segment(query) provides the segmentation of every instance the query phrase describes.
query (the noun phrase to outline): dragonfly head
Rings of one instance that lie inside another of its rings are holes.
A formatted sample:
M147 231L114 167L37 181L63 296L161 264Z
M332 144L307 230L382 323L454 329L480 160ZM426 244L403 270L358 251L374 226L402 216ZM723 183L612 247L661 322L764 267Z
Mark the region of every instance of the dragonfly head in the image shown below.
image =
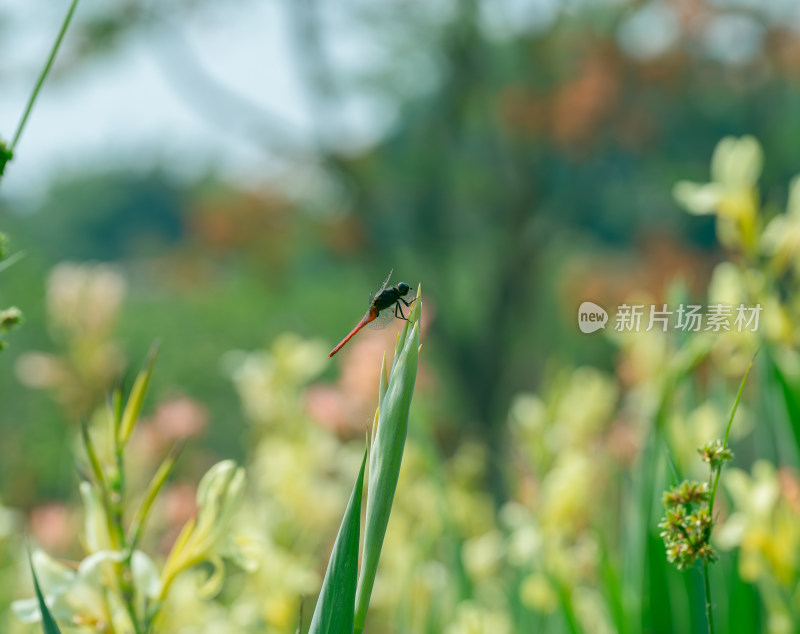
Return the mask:
M408 293L410 289L409 285L404 282L402 282L397 285L397 289L400 295L404 296Z

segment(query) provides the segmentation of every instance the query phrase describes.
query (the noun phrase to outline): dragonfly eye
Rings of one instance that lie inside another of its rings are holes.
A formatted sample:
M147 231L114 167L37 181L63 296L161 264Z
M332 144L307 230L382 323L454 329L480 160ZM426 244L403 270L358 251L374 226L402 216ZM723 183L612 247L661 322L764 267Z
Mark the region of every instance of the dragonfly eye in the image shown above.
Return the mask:
M402 282L397 285L397 289L402 297L405 295L409 292L410 288L408 284Z

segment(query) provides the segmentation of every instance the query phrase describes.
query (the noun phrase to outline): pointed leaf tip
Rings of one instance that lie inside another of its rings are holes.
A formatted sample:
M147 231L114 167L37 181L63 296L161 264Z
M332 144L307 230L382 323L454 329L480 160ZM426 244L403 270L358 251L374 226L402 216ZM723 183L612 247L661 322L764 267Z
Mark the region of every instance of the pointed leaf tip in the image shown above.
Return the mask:
M39 584L34 565L30 547L28 547L28 555L29 563L33 579L35 591L41 615L42 631L46 634L62 634L47 605Z
M159 343L155 342L150 348L145 365L136 378L122 413L119 431L118 441L120 445L125 445L131 434L141 411L153 371L155 362L158 354Z

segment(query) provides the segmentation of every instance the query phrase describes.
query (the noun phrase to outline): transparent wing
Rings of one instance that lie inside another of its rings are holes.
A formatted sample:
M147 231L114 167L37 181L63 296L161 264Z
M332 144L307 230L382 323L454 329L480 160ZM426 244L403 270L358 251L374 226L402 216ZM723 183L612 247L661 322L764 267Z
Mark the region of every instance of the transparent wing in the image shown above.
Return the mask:
M385 328L392 323L395 317L395 307L389 307L380 312L377 318L367 324L367 327L373 330L380 330Z
M416 292L410 290L402 299L399 303L400 305L399 310L396 304L381 311L376 319L366 325L373 330L379 330L385 328L395 319L407 318L412 306Z
M393 272L393 269L391 269L387 277L384 281L380 288L374 293L370 293L370 306L372 303L373 299L381 294L386 288Z

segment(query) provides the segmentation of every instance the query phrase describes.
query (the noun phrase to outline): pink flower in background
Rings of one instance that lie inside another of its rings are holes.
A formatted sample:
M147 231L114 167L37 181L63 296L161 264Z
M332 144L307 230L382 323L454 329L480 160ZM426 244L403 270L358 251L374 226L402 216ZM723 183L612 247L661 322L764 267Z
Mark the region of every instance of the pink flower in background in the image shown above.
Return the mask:
M31 510L29 520L29 530L37 544L48 551L67 552L72 548L77 540L77 535L79 524L76 517L65 504L55 502L36 507Z
M196 499L196 489L194 485L180 483L166 487L161 496L161 509L163 509L163 520L165 524L165 530L160 545L161 552L168 553L184 524L194 516L197 510Z
M206 407L197 401L185 396L179 396L168 400L158 405L151 422L164 437L173 440L177 440L200 436L204 433L208 425L209 417Z
M157 405L152 416L140 422L136 427L136 432L133 437L132 443L137 455L158 456L168 449L177 441L200 436L204 433L208 425L209 417L207 409L200 403L186 396L179 395L170 398Z
M336 384L316 385L309 388L306 393L306 407L311 418L323 426L346 435L359 435L372 426L376 406L380 365L383 354L387 354L387 366L390 367L399 329L391 326L382 330L365 330L339 353L341 376ZM422 315L421 334L426 332L435 313L430 299L426 298L426 309ZM430 374L421 363L416 386L424 388L430 381Z

